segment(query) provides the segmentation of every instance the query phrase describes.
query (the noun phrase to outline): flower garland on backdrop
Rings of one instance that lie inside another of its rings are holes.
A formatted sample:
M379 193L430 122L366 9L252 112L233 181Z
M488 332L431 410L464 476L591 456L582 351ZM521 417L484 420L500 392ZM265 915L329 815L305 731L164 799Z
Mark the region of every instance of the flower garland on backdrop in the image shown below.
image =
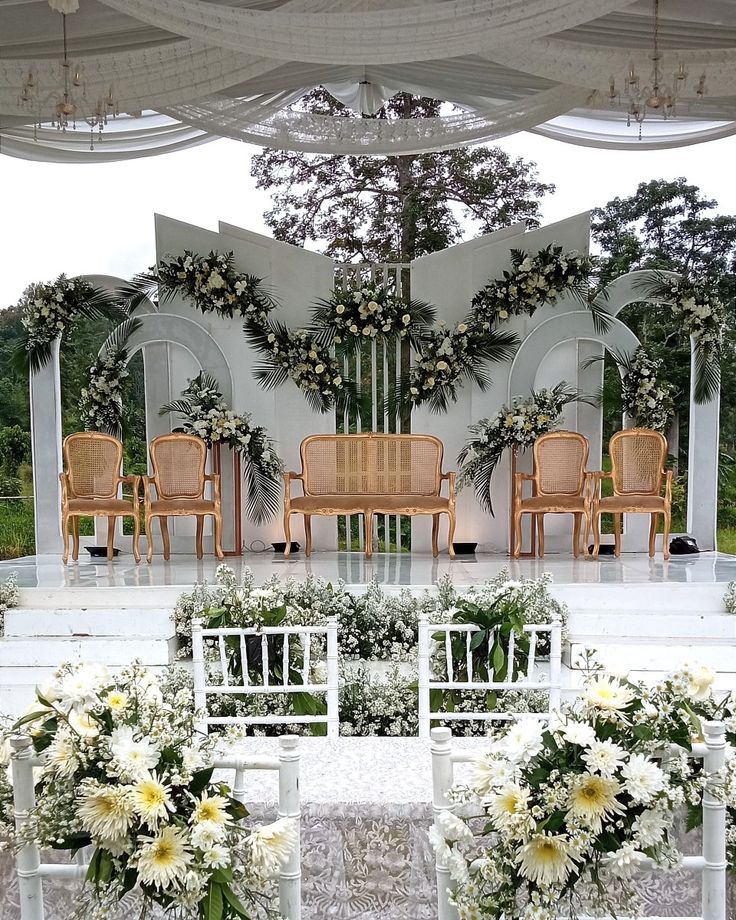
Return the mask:
M232 411L225 401L216 379L204 370L188 384L182 394L182 398L168 403L159 410L161 414L172 412L182 417L184 431L202 438L210 447L214 444L225 444L241 456L243 463L243 475L246 485L246 512L255 523L262 523L272 518L280 510L281 486L283 465L265 428L254 425L248 413L239 414Z
M6 845L17 847L27 843L75 852L86 846L95 847L78 904L77 916L105 917L137 885L145 915L155 906L206 920L232 920L275 913L269 891L272 880L285 863L298 838L294 821L284 818L264 827L244 825L248 813L224 782L213 782L213 741L196 734L193 695L188 688L167 677L161 682L136 662L113 678L104 667L90 664L62 665L46 688L37 691L36 707L12 727L14 733L29 731L34 751L46 758L36 788L36 807L18 832L5 828Z
M725 312L722 302L703 283L684 277L674 278L662 273L655 273L654 281L648 279L637 285L648 299L670 304L680 320L683 332L693 339L695 362L695 381L694 394L696 402L703 403L712 399L718 391L720 384L720 364L722 348L722 331L725 321Z
M21 320L24 330L24 338L14 355L14 363L21 373L37 372L51 360L52 343L67 332L78 318L124 317L127 311L120 304L114 296L95 287L82 278L68 278L62 274L53 282L32 284L24 292L17 306L21 313Z
M461 451L458 458L459 467L458 489L472 485L480 506L489 513L493 514L491 487L493 474L507 448L523 450L533 445L540 436L552 430L559 424L564 407L573 402L586 399L579 391L562 382L551 389L547 388L532 392L531 396L526 398L517 397L512 404L502 406L494 416L483 419L468 428L471 437Z
M552 920L562 914L641 915L630 878L647 859L664 868L676 865L679 858L671 838L676 811L684 805L689 809L688 826L698 826L704 781L718 782L727 803L729 864L735 869L734 835L736 759L728 760L723 777L706 777L701 762L687 756L687 750L702 737L701 719L725 718L729 740L736 736L733 701L716 703L711 694L712 670L685 665L652 688L598 671L589 675L579 700L564 707L548 726L535 719L523 719L511 728L494 733L491 750L474 764L469 783L457 785L450 794L457 803L466 803L485 818L483 830L477 835L477 822L444 811L433 834L436 851L449 865L455 888L453 898L461 920Z
M616 360L623 372L621 383L621 393L624 410L634 421L637 426L652 429L666 433L674 413L673 385L659 378L662 365L662 360L652 358L644 348L640 345L631 357L625 357L622 361Z
M89 380L87 386L82 388L78 405L82 424L85 431L106 432L119 439L123 438L123 400L129 388L130 375L127 366L129 360L128 343L130 337L142 324L138 318L128 318L113 331L104 344L98 357L89 369Z

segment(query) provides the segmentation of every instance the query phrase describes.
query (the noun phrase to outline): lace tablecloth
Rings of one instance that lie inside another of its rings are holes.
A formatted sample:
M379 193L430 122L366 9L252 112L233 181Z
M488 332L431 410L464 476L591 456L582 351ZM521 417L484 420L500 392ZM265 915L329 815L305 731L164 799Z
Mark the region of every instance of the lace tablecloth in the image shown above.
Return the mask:
M426 834L431 822L431 764L429 742L414 738L344 738L336 739L306 738L300 740L302 811L303 920L437 920L433 853ZM642 874L639 884L647 914L662 916L700 915L700 881L691 873L679 872ZM253 817L270 821L275 814L277 787L273 773L250 772L246 798ZM5 856L0 863L0 920L18 920L17 891L11 863ZM65 920L69 915L70 891L54 883L46 883L47 920ZM277 741L271 738L249 738L230 751L241 753L276 753ZM456 739L456 746L484 750L483 739ZM729 917L736 917L736 891L732 885L729 894ZM682 848L691 853L693 844Z

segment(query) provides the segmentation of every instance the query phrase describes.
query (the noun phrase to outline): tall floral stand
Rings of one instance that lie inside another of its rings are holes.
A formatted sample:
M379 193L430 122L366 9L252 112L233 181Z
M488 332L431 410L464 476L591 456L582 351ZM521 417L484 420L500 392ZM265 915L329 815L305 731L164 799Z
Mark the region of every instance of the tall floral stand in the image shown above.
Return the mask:
M243 539L242 534L242 480L241 459L239 451L232 451L233 486L234 548L230 550L224 550L224 555L229 557L242 556ZM212 472L221 475L222 466L221 443L215 442L210 445L211 449L211 460Z
M510 480L509 525L509 555L513 558L515 553L516 545L516 535L514 523L514 488L517 470L518 448L513 447L511 451ZM531 515L531 548L529 552L522 551L519 555L523 558L535 558L537 551L537 515Z

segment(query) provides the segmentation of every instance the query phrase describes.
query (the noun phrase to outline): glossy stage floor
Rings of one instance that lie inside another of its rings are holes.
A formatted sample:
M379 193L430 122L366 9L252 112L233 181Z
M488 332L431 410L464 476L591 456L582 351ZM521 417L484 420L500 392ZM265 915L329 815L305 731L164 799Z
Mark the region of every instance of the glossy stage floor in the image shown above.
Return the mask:
M341 580L350 585L364 585L375 579L385 585L425 587L434 584L437 579L449 574L458 587L485 581L506 568L512 578L537 577L546 572L550 573L555 584L575 585L678 584L724 585L736 578L736 556L711 552L671 558L665 562L660 554L651 559L645 554L623 554L620 558L601 556L597 561L550 554L543 559L529 558L514 560L504 555L457 556L453 561L445 553L436 558L420 554L376 554L368 561L362 553L319 552L307 559L301 551L287 559L273 551L226 558L224 562L238 574L246 567L252 569L258 581L274 576L302 579L309 573L332 581ZM0 562L0 580L14 571L22 588L64 588L190 586L196 582L213 581L218 561L209 555L200 561L189 555L173 556L167 563L158 555L150 565L144 561L136 565L132 555L122 555L113 561L91 559L84 553L78 562L64 566L58 557L32 556Z

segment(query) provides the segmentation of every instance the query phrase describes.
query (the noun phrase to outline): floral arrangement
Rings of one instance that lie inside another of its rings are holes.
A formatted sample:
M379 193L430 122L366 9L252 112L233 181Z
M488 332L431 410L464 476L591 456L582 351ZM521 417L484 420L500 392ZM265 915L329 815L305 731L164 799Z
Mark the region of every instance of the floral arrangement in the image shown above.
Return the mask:
M724 605L727 612L732 614L736 614L736 581L733 581L728 584L724 597Z
M329 299L321 301L313 310L313 322L319 338L327 344L334 344L349 348L358 348L362 342L380 338L397 338L417 342L428 330L435 317L435 308L420 301L406 302L394 295L388 287L380 284L370 284L356 290L335 291Z
M568 292L587 304L587 284L592 268L591 259L573 250L563 252L562 246L551 244L533 255L517 249L511 250L511 271L504 271L502 279L490 280L472 299L472 314L475 322L494 324L518 315L532 316L538 307L553 302Z
M574 918L584 906L585 913L634 916L639 914L630 877L646 858L669 868L679 858L669 837L675 810L685 805L697 812L704 778L701 765L686 756L691 741L702 739L700 717L712 717L719 708L711 696L712 672L702 668L684 667L652 688L600 672L590 675L577 703L567 706L547 725L535 719L523 719L495 735L490 753L475 763L470 782L453 789L455 799L481 811L485 823L481 835L490 835L491 844L476 837L472 822L447 811L433 832L435 848L448 865L456 886L453 898L461 920L552 920L565 912ZM664 760L656 756L667 750Z
M480 506L492 514L491 484L492 476L506 448L523 450L533 445L537 438L554 429L559 422L563 408L570 403L582 398L578 392L563 382L550 389L535 391L526 399L516 398L511 405L503 405L494 416L482 420L468 428L471 436L458 457L460 467L457 487L462 488L472 484Z
M303 329L294 331L279 323L261 325L253 322L246 322L244 329L251 344L264 358L254 371L256 378L265 389L272 389L281 385L289 379L301 390L311 407L316 411L327 412L349 397L351 388L343 378L340 366L315 332Z
M15 355L15 362L19 369L26 373L29 369L36 372L50 361L52 343L66 332L78 317L101 317L113 310L121 314L121 309L108 294L99 290L82 278L69 279L63 273L53 282L32 284L24 292L17 306L21 312L21 321L26 335Z
M226 784L213 780L211 743L194 735L194 707L190 689L158 683L148 670L135 663L114 679L99 665L62 665L48 686L37 692L37 707L14 726L14 731L29 730L34 750L46 759L36 789L36 806L13 840L15 847L31 841L42 847L75 851L87 846L94 847L77 914L101 919L137 885L144 914L157 905L169 911L206 920L231 920L273 913L267 888L295 846L297 830L292 820L285 818L263 828L244 824L247 813Z
M695 400L700 403L709 401L717 393L720 382L720 365L722 334L725 317L723 304L705 285L685 277L675 277L661 273L655 273L654 281L646 279L640 286L644 295L650 299L671 304L681 322L683 332L694 340L695 354Z
M13 572L4 581L0 582L0 636L4 635L4 616L6 611L11 608L18 606L20 595L17 579L17 573Z
M123 398L126 392L130 374L127 368L129 357L127 345L129 338L141 325L141 320L129 318L119 325L107 339L98 357L89 369L89 384L81 390L79 404L80 419L86 431L106 432L118 438L123 438Z
M243 473L247 490L246 508L248 515L257 523L265 522L280 510L280 490L283 465L265 428L254 425L248 413L237 414L228 407L214 377L203 370L197 377L190 381L181 398L162 407L160 413L175 412L182 418L184 431L201 437L208 445L225 444L240 455L243 461Z
M666 432L674 413L673 391L674 385L658 379L663 361L651 357L644 348L639 346L631 357L620 364L623 370L621 385L624 410L635 422L637 426Z
M485 370L485 364L511 359L518 345L518 338L512 332L491 330L472 323L460 323L448 328L441 323L438 329L425 335L421 347L415 356L408 379L401 384L402 393L408 393L408 401L413 408L427 402L432 412L440 413L448 411L450 401L456 401L459 390L465 380L471 380L482 390L487 389L491 382Z
M253 275L240 272L235 268L233 252L221 253L213 250L205 257L185 249L183 254L162 259L146 273L141 274L132 280L129 293L135 303L158 292L159 299L166 301L178 295L188 299L203 313L214 313L224 318L240 317L244 319L263 323L277 304L265 289L263 280Z

